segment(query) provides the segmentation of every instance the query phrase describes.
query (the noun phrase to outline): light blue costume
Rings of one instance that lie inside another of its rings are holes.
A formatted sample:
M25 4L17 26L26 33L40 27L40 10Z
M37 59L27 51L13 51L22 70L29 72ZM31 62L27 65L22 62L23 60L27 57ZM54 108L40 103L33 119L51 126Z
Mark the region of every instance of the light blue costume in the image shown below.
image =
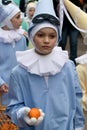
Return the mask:
M56 37L55 45L53 46L55 46L49 54L43 55L38 54L35 50L35 46L32 49L21 52L17 52L16 54L19 65L15 67L12 71L11 76L9 91L9 103L6 112L11 118L14 123L20 127L19 130L83 130L84 124L84 118L81 103L82 93L78 79L76 72L75 66L73 62L69 60L67 51L62 51L61 47L56 47L58 39ZM57 35L57 37L59 36L58 29L59 25L57 24L56 26L56 23L60 21L59 20L56 16L52 17L51 13L55 14L53 8L54 7L49 4L53 4L51 0L40 0L37 5L37 7L35 11L35 14L40 14L40 16L36 17L33 18L33 22L38 21L36 20L43 21L45 21L38 24L36 23L35 25L31 24L32 26L29 31L30 40L32 41L33 45L35 45L34 37L37 32L41 29L46 27L54 29ZM29 121L30 120L32 120L28 117L28 113L26 116L26 110L23 108L31 108L34 107L41 109L45 114L45 115L42 121L37 125L35 124L34 123L32 127ZM49 40L49 42L43 39L48 38L48 37L47 33L45 37L45 38L41 39L42 45L47 44L52 47ZM43 10L45 14L46 15L41 16L41 12L43 14ZM41 38L43 37L43 33L41 33ZM46 9L49 11L45 13ZM46 19L44 20L44 16L45 16ZM53 23L55 20L55 25ZM39 8L38 6L40 6L40 10ZM44 2L45 6L43 4ZM51 22L48 21L51 20ZM27 117L26 119L24 118Z
M4 34L2 38L2 34L0 33L1 34L0 37L0 85L4 84L5 83L9 85L9 81L10 75L12 68L16 66L17 65L16 52L17 51L22 51L26 50L27 46L26 48L26 40L24 36L22 35L23 36L19 39L21 40L15 41L12 43L8 42L10 41L6 42L7 40L5 42L5 37L8 35L4 36L6 34ZM3 104L6 105L7 105L7 94L5 94L7 93L3 94ZM2 32L1 28L0 31ZM13 32L12 35L14 35ZM3 38L4 37L4 40Z
M21 61L19 66L18 66L12 71L9 92L9 98L10 100L9 105L7 109L7 113L12 119L12 121L21 127L23 127L18 130L81 130L83 129L78 129L83 127L84 123L84 119L82 111L81 103L82 93L77 76L75 67L73 62L68 60L63 66L59 72L54 75L49 75L48 80L48 85L46 82L44 76L42 76L28 72L29 70L24 66L26 65L22 66L23 64ZM29 108L36 107L42 109L45 114L45 117L41 124L40 124L36 126L28 126L23 120L23 115L17 115L17 111L22 107L25 107L23 106L31 107ZM63 53L63 51L59 51L60 52L54 50L54 52L58 59L59 60L61 61L61 52ZM33 50L29 50L24 52L25 53L24 60L28 60L25 58L27 54L31 57L29 53L34 53ZM36 59L35 54L31 56L33 56L35 60ZM41 59L41 57L44 61L43 56L42 56L38 57ZM36 61L40 61L36 60L34 64L35 67L36 65ZM60 53L58 57L57 52ZM50 53L48 56L52 57ZM61 63L58 61L60 65L61 67ZM47 64L45 61L45 65ZM31 61L33 64L32 60Z

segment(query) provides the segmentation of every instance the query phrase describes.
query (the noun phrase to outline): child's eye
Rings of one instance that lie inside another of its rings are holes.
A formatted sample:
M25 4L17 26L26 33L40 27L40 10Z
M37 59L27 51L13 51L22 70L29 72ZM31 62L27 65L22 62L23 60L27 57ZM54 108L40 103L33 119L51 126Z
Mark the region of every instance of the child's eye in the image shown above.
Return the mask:
M39 37L43 37L45 35L43 34L39 34L38 32L37 36Z
M50 35L50 39L51 37L52 39L56 37L56 35Z
M19 19L21 16L19 15L15 18Z

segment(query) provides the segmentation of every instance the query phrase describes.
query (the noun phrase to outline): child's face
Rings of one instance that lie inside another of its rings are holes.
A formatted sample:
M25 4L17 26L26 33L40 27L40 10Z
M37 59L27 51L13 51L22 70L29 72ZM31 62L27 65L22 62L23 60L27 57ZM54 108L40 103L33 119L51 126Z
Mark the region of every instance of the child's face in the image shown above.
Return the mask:
M33 16L35 11L35 7L34 9L33 7L29 9L28 14L29 18L31 18L31 20Z
M48 27L44 28L40 30L35 34L34 38L35 48L36 52L42 55L46 55L50 53L51 53L51 52L55 45L57 40L57 34L55 30L51 28L46 28Z
M16 14L11 20L12 24L14 28L15 29L16 29L20 28L22 21L20 12Z

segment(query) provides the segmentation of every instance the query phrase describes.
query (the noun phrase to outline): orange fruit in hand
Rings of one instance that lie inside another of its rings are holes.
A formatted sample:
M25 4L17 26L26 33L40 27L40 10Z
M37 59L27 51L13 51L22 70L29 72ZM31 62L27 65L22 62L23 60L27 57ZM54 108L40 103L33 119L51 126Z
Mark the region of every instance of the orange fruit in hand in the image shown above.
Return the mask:
M32 108L29 112L29 116L30 118L34 117L38 119L39 116L40 118L40 112L38 108Z

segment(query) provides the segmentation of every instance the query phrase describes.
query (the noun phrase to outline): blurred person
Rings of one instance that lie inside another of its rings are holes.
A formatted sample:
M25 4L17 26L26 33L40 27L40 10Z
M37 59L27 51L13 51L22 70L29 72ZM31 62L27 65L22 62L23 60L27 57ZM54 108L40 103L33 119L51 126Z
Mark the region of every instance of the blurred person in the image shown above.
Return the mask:
M36 6L36 2L29 1L26 6L26 15L25 19L27 22L29 26L32 20L32 18L34 14Z
M28 31L31 21L35 11L36 6L36 2L31 0L32 1L27 2L26 7L26 9L25 14L26 14L24 18L24 20L27 24L27 31ZM28 42L27 46L30 47L32 46L31 42L28 41ZM22 23L22 29L24 26L22 21Z
M3 104L6 105L8 104L8 96L9 80L11 71L13 67L17 65L16 54L15 56L16 51L20 50L21 51L26 50L27 46L26 48L26 39L24 35L25 35L25 31L22 29L20 29L20 26L22 21L20 17L20 11L18 7L11 3L7 5L1 5L0 3L0 26L1 24L0 31L0 93L2 93L3 94L2 101Z
M79 31L70 23L70 22L65 14L64 15L63 23L62 32L62 36L61 40L59 44L59 46L61 46L64 51L66 48L67 40L69 36L69 40L70 54L70 60L71 58L72 62L73 60L76 65L75 60L76 56L77 57L78 42ZM79 7L82 8L82 5L79 0L74 1L76 0L70 0L70 1Z
M20 10L24 13L26 12L26 7L29 2L35 2L36 1L37 2L39 0L20 0L19 6Z

